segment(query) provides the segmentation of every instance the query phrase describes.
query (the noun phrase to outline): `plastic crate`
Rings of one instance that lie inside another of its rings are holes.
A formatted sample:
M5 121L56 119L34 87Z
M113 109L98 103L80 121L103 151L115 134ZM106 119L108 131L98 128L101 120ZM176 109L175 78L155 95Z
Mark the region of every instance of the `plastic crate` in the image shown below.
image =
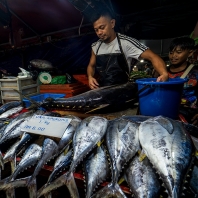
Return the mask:
M64 98L66 94L58 94L48 93L44 93L46 94L42 94L31 96L30 97L31 99L37 102L41 102L47 98L49 97L54 99L63 98ZM31 102L27 99L23 99L24 105L25 103L26 108L30 106L31 104Z

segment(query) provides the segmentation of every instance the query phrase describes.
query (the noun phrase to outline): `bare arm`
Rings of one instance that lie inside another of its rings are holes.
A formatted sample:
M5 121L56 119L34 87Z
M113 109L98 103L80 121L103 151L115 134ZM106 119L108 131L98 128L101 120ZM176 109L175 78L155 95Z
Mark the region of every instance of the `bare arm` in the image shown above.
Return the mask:
M160 75L157 79L157 81L164 81L168 80L168 73L166 68L165 63L160 57L149 49L147 49L147 50L143 52L140 56L141 58L146 59L150 61L151 61L152 64L155 69Z
M95 54L94 53L92 49L91 57L87 68L87 72L89 84L89 87L92 89L94 89L98 88L99 85L97 81L94 77L95 72L96 58Z

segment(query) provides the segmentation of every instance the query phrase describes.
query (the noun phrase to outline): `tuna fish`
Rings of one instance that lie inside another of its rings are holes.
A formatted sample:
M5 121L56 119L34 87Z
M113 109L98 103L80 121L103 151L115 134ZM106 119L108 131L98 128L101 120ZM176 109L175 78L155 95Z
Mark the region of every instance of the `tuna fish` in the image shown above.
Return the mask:
M23 104L22 103L21 101L12 101L7 103L6 103L1 106L0 109L0 115L5 112L9 110L10 109L15 108L13 107L17 107Z
M160 196L160 184L158 176L153 168L151 163L150 162L147 157L142 161L141 162L138 156L136 156L132 161L126 171L125 176L127 182L131 190L134 195L134 197L139 198L143 197L150 198L159 198Z
M80 124L81 120L81 119L75 116L66 116L63 118L70 118L72 119L65 131L58 144L58 150L57 152L58 154L62 152L68 145L72 140L74 133L79 124Z
M118 119L113 120L109 123L106 135L106 142L111 161L112 171L112 179L111 183L110 183L95 194L91 197L101 197L106 198L111 196L114 197L126 197L117 183L118 179L119 176L124 166L135 155L140 148L137 131L139 124L136 123L122 118L118 118Z
M84 119L83 119L78 128L77 128L73 137L73 148L74 152L72 162L70 167L69 172L73 172L80 161L82 161L85 156L89 153L104 136L105 135L108 123L108 120L102 117L98 116L91 116Z
M10 181L13 181L17 176L20 172L22 172L29 167L35 165L38 161L41 155L42 148L36 144L31 144L26 150L24 154L12 175L10 177Z
M14 154L17 146L18 146L18 145L20 141L19 139L16 143L15 141L15 144L12 145L10 149L6 152L3 159L4 163L4 164L8 162L11 162L11 167L13 172L14 171L16 167L16 155Z
M37 139L40 137L36 134L25 133L27 132L23 133L23 134L17 147L16 146L15 154L18 154L24 147L29 145Z
M100 146L94 149L88 158L84 160L85 177L86 187L86 198L92 197L91 196L96 187L104 181L110 174L110 167L109 163L107 159L107 155L105 149L103 145Z
M126 104L136 98L135 93L136 95L136 84L134 83L128 82L128 83L121 85L108 86L100 88L96 90L91 90L81 94L68 98L63 98L57 99L53 101L44 101L42 105L41 106L47 109L66 109L73 110L78 111L76 110L83 111L87 111L89 112L109 106L116 106L116 108L118 108Z
M33 66L40 69L52 69L53 67L51 62L46 60L38 59L34 59L30 61L31 66Z
M16 128L23 122L25 121L25 119L33 115L35 112L34 110L30 110L32 111L25 112L20 114L20 115L13 119L11 121L6 127L2 134L2 136L0 140L1 144L2 142L2 140L1 140L4 135L8 134Z
M193 145L189 135L186 132L182 124L178 122L171 119L165 118L161 116L156 116L158 117L151 118L141 123L139 127L139 137L140 143L146 155L161 177L168 192L169 196L175 198L180 197L184 178L187 173L189 167L191 163L193 149Z
M56 143L51 139L47 138L45 138L43 142L42 149L42 151L40 159L28 183L28 186L30 186L34 181L36 178L36 177L42 168L52 157L53 155L54 157L57 152L58 148L58 147Z
M48 179L47 183L52 183L50 182L54 181L57 176L58 175L64 170L69 167L70 164L72 160L72 150L70 150L66 153L66 155L64 151L56 160L54 164L54 168Z
M24 107L20 105L21 106L18 106L8 110L0 115L0 119L3 118L7 118L12 115L20 112Z
M70 173L68 176L68 173L66 173L62 175L52 182L52 183L44 185L43 187L38 190L37 194L37 198L38 198L44 195L48 195L51 191L55 190L60 187L64 185L66 185L69 191L72 198L79 198L79 194L77 188L73 175L73 173Z

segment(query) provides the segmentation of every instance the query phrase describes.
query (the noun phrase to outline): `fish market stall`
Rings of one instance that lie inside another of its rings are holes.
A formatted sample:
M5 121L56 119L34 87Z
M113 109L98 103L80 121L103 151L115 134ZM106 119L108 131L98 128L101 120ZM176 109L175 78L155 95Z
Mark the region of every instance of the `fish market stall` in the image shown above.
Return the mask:
M173 119L161 116L157 116L127 115L127 110L125 115L118 114L113 117L103 116L99 114L83 114L87 116L82 118L74 115L67 115L63 116L57 112L41 109L35 109L29 110L16 107L21 107L21 102L11 102L1 106L0 111L2 117L0 120L1 126L0 151L1 179L0 192L6 196L19 197L21 192L33 198L46 196L59 197L65 195L73 197L104 197L108 194L109 196L126 197L140 197L148 193L155 197L182 196L195 197L197 193L197 159L196 155L198 135L198 128L192 125ZM19 191L19 189L24 189L24 191Z

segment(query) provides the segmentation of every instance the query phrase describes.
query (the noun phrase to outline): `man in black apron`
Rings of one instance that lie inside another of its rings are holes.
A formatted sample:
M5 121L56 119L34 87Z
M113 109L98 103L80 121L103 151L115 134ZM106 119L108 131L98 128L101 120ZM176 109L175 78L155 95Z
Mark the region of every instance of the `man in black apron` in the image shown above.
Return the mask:
M127 82L130 71L131 60L143 58L149 60L153 65L160 75L156 81L165 81L168 79L168 75L164 61L156 54L154 53L144 45L135 39L119 33L116 33L114 29L115 25L115 19L113 19L110 13L104 10L103 12L99 13L93 21L93 26L96 33L99 38L97 42L92 44L92 52L89 64L87 70L89 85L91 89L96 89L99 87L117 84L122 84Z

